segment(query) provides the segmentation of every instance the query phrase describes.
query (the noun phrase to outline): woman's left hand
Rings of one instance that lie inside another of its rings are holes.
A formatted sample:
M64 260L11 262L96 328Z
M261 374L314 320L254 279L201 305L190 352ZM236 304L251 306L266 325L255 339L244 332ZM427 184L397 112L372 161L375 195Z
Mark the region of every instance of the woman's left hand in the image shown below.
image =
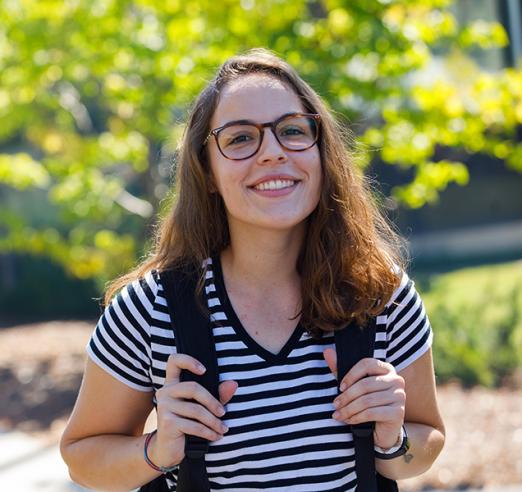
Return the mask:
M374 440L375 445L386 449L394 446L397 442L401 427L404 421L406 396L404 379L397 373L392 365L373 358L364 358L353 366L340 383L340 394L335 398L334 403L336 410L333 415L334 419L350 424L356 424L371 421L375 421ZM335 349L328 348L324 350L323 354L328 365L333 374L337 377L337 359Z

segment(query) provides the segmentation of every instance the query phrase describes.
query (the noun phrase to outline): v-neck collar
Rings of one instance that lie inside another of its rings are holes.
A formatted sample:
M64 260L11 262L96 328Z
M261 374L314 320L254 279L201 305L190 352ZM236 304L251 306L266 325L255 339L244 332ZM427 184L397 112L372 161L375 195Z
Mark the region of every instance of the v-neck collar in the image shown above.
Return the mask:
M212 258L212 270L217 293L223 304L223 310L233 329L239 338L256 354L268 362L281 364L286 362L287 357L300 339L304 331L300 322L298 322L293 332L281 350L276 355L263 347L249 335L237 315L233 307L225 287L224 279L220 260L219 256Z

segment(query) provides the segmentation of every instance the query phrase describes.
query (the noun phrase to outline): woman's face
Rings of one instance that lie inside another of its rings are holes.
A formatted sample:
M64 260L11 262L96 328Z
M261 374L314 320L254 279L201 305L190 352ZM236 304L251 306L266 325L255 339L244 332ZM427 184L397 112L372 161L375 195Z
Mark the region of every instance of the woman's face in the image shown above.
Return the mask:
M287 150L280 145L270 128L265 128L261 148L252 156L243 160L229 160L220 153L214 136L209 139L208 149L214 188L222 197L226 208L231 234L238 227L255 227L267 229L289 230L303 226L305 220L317 206L321 191L322 174L319 150L316 144L303 151ZM211 129L220 127L232 121L248 120L258 123L272 122L288 113L305 112L297 95L279 80L265 75L248 75L228 84L221 93L218 105L210 123Z

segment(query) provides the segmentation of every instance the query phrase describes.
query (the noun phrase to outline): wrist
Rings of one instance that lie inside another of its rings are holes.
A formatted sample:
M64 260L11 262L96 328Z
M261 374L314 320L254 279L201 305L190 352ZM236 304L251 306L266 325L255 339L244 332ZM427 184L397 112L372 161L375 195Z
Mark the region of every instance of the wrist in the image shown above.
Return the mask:
M157 430L155 430L148 434L144 442L143 451L143 455L144 459L149 466L155 470L163 473L167 473L172 471L176 469L179 463L164 463L161 457L157 455Z
M390 438L382 439L380 443L375 432L374 433L374 445L375 449L381 452L387 452L387 450L393 449L401 444L404 435L404 431L402 426L401 426L398 433L396 438L390 441Z
M375 456L378 458L387 460L392 459L405 454L408 450L410 446L409 440L407 434L405 427L402 424L398 438L395 444L388 448L383 448L376 445L374 446Z

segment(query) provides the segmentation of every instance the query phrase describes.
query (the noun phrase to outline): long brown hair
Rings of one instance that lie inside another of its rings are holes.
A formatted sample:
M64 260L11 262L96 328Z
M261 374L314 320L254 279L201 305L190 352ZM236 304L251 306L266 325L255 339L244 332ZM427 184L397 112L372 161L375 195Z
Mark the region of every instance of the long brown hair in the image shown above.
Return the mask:
M210 130L209 125L223 88L232 81L249 74L260 74L276 78L293 90L298 95L306 112L317 113L321 116L321 132L319 146L323 175L322 191L318 205L309 218L307 232L297 265L302 281L302 301L301 324L310 332L316 334L339 327L352 319L364 324L370 316L380 314L400 280L396 267L402 267L401 242L373 202L372 195L363 176L358 172L346 147L347 134L340 123L336 121L314 90L304 81L290 65L265 49L256 49L227 60L196 100L191 112L178 155L173 205L156 230L153 253L133 271L113 281L108 287L105 298L106 304L116 292L127 283L141 277L152 269L162 270L182 266L201 271L200 286L205 274L201 266L206 258L217 255L229 245L229 232L225 208L221 196L210 189L208 158L203 144Z

